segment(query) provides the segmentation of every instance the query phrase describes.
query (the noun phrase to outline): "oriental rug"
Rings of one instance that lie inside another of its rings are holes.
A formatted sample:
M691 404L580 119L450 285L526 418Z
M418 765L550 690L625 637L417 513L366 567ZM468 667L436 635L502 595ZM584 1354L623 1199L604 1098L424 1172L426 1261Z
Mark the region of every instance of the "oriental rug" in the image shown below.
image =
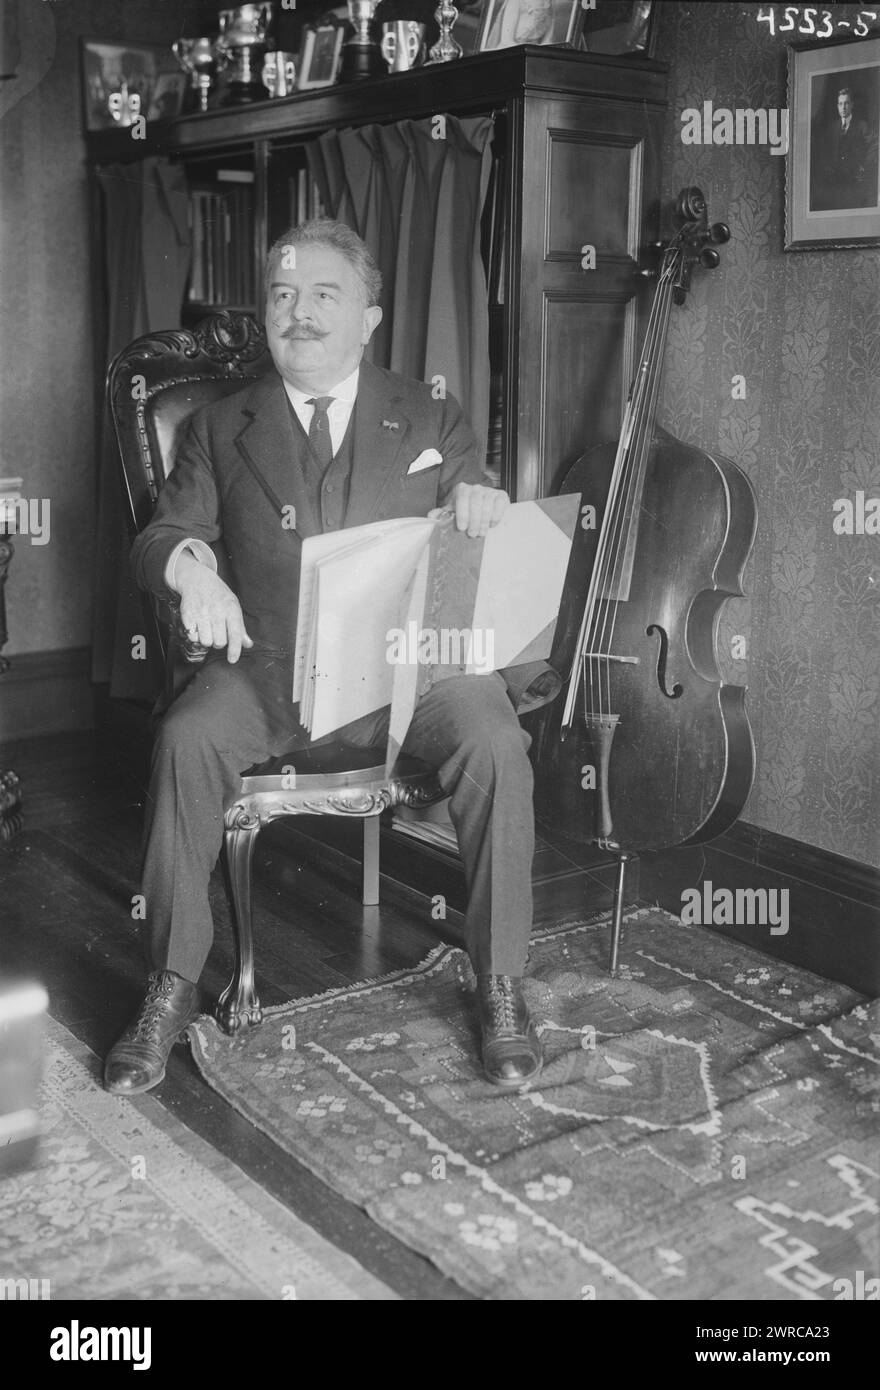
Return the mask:
M176 1119L150 1094L127 1099L112 1096L100 1089L100 1060L58 1023L48 1019L44 1081L40 1108L42 1131L35 1167L0 1180L0 1298L28 1297L8 1281L26 1282L31 1297L59 1300L289 1300L336 1301L396 1299L397 1295L324 1239Z
M229 1039L206 1017L191 1028L196 1060L208 1081L237 1109L333 1188L475 1295L492 1300L835 1299L878 1291L878 1117L880 1113L880 1022L876 1007L855 992L649 908L626 918L621 976L613 981L606 971L607 919L546 930L533 938L526 992L543 1036L547 1064L536 1086L520 1093L500 1093L480 1077L471 969L463 952L442 947L414 970L267 1010L265 1025Z

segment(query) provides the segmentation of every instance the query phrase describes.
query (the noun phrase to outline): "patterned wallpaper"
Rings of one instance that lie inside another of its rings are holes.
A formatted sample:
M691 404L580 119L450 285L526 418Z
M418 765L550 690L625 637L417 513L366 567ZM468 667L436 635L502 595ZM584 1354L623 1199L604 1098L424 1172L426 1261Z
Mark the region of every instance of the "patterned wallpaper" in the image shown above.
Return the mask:
M683 145L681 112L711 99L715 107L785 107L787 62L786 39L755 21L759 6L724 3L662 4L657 56L671 64L669 110L664 145L663 188L666 201L688 183L703 187L711 219L727 221L733 234L716 272L696 272L689 300L672 318L660 419L678 437L732 458L747 472L757 492L760 518L756 544L745 578L746 598L726 603L718 636L726 678L749 686L747 703L758 752L758 772L743 820L864 862L880 866L880 625L880 537L833 533L835 499L880 496L880 249L783 252L785 159L762 147ZM732 636L747 637L746 660L730 658ZM733 399L733 376L745 377L745 399ZM855 19L859 5L835 5L835 15Z
M198 1L112 0L2 0L4 34L14 35L17 76L0 89L0 179L3 202L0 237L0 477L23 477L22 495L50 505L51 538L48 544L31 545L24 537L17 539L7 586L9 640L4 656L86 646L90 640L94 553L96 418L102 400L103 370L96 369L104 347L96 342L90 237L88 172L81 114L79 37L167 44L180 32L197 32Z

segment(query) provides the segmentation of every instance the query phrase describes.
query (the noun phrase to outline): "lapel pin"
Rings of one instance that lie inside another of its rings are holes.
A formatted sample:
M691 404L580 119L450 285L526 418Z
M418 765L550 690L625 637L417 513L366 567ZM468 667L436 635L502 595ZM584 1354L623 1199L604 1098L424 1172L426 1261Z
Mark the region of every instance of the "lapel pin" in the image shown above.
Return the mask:
M391 421L387 420L382 420L382 428L392 430L398 430L399 426L398 422Z

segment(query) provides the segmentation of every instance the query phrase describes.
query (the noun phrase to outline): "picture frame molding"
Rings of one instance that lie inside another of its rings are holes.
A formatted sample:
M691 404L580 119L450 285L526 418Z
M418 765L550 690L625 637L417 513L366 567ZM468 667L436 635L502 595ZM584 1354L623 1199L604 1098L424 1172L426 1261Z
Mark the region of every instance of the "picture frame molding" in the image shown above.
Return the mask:
M584 11L580 0L567 0L569 14L565 38L540 45L542 47L576 47L583 28ZM484 0L474 53L478 54L494 51L503 51L499 48L488 48L484 46L494 17L499 7L509 2L509 0ZM523 43L513 43L504 47L521 47L533 41L528 40Z
M784 252L880 247L880 153L878 153L878 206L860 209L841 210L835 219L838 225L824 236L812 235L822 223L831 228L835 209L809 212L811 142L811 112L808 97L810 79L825 72L842 74L841 83L845 81L843 74L856 69L876 66L878 73L878 101L880 101L880 32L863 37L842 36L818 43L807 41L788 45L787 94L789 117L789 147L785 159L785 191ZM832 54L863 53L871 49L870 61L827 66L822 63L811 64L809 59ZM871 221L870 229L859 235L858 228ZM852 224L849 230L839 226L846 218Z
M298 64L295 91L306 91L331 86L337 81L341 62L341 52L345 28L344 23L325 21L305 26L302 32L302 39ZM335 30L332 77L314 80L311 73L315 43L319 33L329 29Z
M122 42L93 35L80 35L79 40L79 61L83 128L86 133L109 129L122 128L121 123L114 120L109 108L105 109L101 119L96 121L89 95L89 78L86 59L87 53L97 50L109 50L118 54L150 55L151 69L149 75L149 97L138 114L148 121L157 121L159 117L150 114L154 95L159 78L170 75L183 77L175 114L164 119L175 119L183 112L188 86L187 76L180 67L169 47L132 41ZM96 54L103 60L104 55ZM110 88L105 95L110 95Z

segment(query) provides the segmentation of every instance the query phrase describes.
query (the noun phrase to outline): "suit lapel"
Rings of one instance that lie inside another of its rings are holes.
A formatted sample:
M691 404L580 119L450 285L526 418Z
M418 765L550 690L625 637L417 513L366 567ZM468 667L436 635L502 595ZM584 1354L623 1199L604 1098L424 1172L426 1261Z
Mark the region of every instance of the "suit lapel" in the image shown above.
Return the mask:
M257 381L242 409L246 418L242 429L235 440L237 450L271 504L290 531L289 516L282 508L292 505L295 509L295 531L302 538L320 533L321 527L311 505L304 477L295 462L298 448L282 378L273 370Z
M354 426L353 457L348 506L343 524L347 527L365 524L376 518L386 491L399 466L400 455L410 430L410 420L403 412L403 399L397 386L388 383L387 376L367 362L361 362Z

